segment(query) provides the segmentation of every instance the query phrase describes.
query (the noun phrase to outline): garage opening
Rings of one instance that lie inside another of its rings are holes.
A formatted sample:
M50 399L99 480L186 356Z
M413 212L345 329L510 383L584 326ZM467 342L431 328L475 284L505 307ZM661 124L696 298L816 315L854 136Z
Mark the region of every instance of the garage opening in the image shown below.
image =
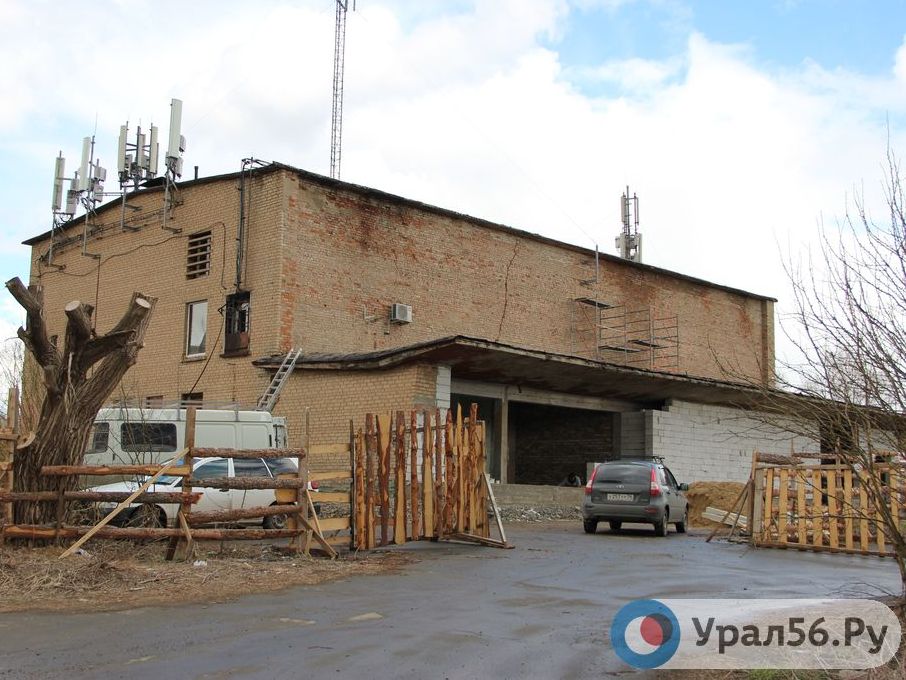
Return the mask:
M615 458L613 440L615 413L610 412L544 405L509 402L509 457L514 475L510 481L521 484L559 485L572 476L578 477L580 485L586 482L586 462L599 462Z

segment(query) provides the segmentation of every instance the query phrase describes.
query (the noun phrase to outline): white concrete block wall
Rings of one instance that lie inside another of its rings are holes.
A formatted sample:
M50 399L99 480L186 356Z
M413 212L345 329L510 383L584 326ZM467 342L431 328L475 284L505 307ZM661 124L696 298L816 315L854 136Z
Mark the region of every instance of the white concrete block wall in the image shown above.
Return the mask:
M651 438L647 443L651 454L661 456L680 482L709 481L745 481L750 473L753 450L768 453L788 454L792 444L797 452L819 450L817 437L803 437L770 424L746 411L735 408L677 401L671 401L664 410L643 412L651 417Z

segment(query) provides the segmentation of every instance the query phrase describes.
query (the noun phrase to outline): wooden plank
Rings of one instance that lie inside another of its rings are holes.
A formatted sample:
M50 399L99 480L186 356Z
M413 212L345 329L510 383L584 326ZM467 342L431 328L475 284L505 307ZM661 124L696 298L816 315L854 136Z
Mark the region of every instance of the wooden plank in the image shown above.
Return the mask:
M762 469L757 469L753 471L754 487L752 509L750 516L752 519L752 528L750 534L752 542L767 540L763 523L763 510L765 502L765 479L766 471Z
M322 455L349 455L350 451L350 446L346 443L336 443L332 444L311 444L308 451L309 456Z
M860 549L865 552L868 552L870 538L868 516L869 518L869 507L867 491L867 481L866 474L864 471L859 473L859 495L860 505L859 509L860 523Z
M307 487L307 480L302 477L277 478L265 477L226 477L195 479L190 477L186 479L191 485L204 488L249 490L254 489L303 489Z
M344 470L320 471L314 472L310 472L308 476L308 481L325 481L336 480L336 481L352 479L352 471L348 469Z
M184 536L184 530L178 527L156 528L123 527L107 526L100 529L96 527L64 526L59 531L60 538L84 538L93 530L92 537L118 539L172 538L178 540ZM291 537L298 534L300 530L282 529L284 530L210 528L206 529L193 528L191 533L195 540L262 540ZM38 525L11 525L3 528L8 537L38 539L53 539L58 531L53 527Z
M410 441L410 498L411 530L410 535L412 540L416 540L423 535L421 525L420 494L421 494L418 476L418 453L419 449L418 438L418 413L414 409L410 414L410 429L409 433Z
M285 514L290 515L298 514L303 511L303 507L292 504L273 505L226 510L220 510L205 512L194 511L188 515L187 522L192 526L215 523L228 523L243 519L248 519Z
M306 454L304 448L275 449L276 448L252 449L216 448L206 447L193 447L192 451L195 458L221 457L248 460L260 458L270 459L289 458L305 458Z
M376 480L375 474L377 463L377 433L373 414L366 414L365 455L365 462L366 468L365 475L366 479L365 492L365 544L357 547L369 550L375 548L375 527L374 516L376 492L375 488Z
M171 504L186 502L195 503L200 499L201 493L185 494L181 492L147 492L139 495L132 502L136 504L142 503ZM118 492L84 491L68 491L63 494L66 501L111 502L117 503L131 497L131 492L126 491ZM38 502L52 502L57 500L58 496L56 491L46 491L42 492L0 492L0 503L7 503L23 501Z
M405 423L404 414L402 410L396 412L395 465L395 473L394 478L395 484L394 522L393 543L399 545L406 542L406 500L405 496L406 482L405 473L406 459L405 436Z
M856 549L851 550L839 547L835 549L828 546L812 546L800 547L793 544L782 544L775 542L765 542L759 544L759 547L786 549L798 549L804 551L808 551L832 553L848 554L879 557L886 557L891 556L888 554L880 554L876 551Z
M326 518L319 520L320 526L322 532L349 529L350 527L350 518L348 517Z
M789 481L789 472L786 468L782 468L779 475L780 481L778 508L778 537L781 543L786 543L788 539L787 534L788 507Z
M807 545L807 530L808 512L806 504L806 488L807 484L805 474L801 469L797 469L796 474L797 496L797 541L799 545Z
M828 516L829 538L829 543L830 547L835 548L839 547L839 531L837 493L837 471L828 471L827 476Z
M366 485L366 469L365 460L366 452L364 432L360 429L357 434L353 453L354 459L354 491L352 498L354 504L355 528L352 534L352 549L365 549L367 524L366 517L365 489Z
M443 534L451 533L455 528L456 519L457 485L457 475L455 451L455 441L452 410L448 408L446 413L444 442L445 450L445 479L446 483L445 496Z
M432 412L426 409L423 414L424 427L423 442L422 476L423 494L422 501L425 537L430 538L436 536L435 517L435 487L433 458L434 446L434 433L431 426Z
M822 546L823 542L823 524L822 479L825 472L819 469L813 469L812 472L812 526L813 546Z
M493 512L494 517L502 542L506 544L507 540L500 515L499 509L491 483L490 482L490 474L485 474L483 477Z
M185 456L183 462L191 471L194 467L194 451L196 440L196 429L197 407L190 407L186 413L186 421L184 433ZM164 560L170 561L175 557L181 544L181 537L176 537L170 539ZM193 505L183 502L177 514L182 516L184 520L191 511ZM191 493L193 488L190 477L184 477L182 481L182 490L187 493ZM186 532L191 538L191 530Z
M121 476L138 475L156 475L165 467L169 475L186 477L191 474L191 467L187 465L167 465L154 464L150 465L127 465L105 466L69 465L43 466L40 473L45 476L64 476L83 475L102 476L117 475Z
M853 491L852 487L853 475L852 470L845 470L843 473L843 482L844 488L843 492L844 514L844 538L845 548L850 551L854 548L853 525Z
M444 431L441 414L441 410L438 407L435 411L435 444L434 448L435 462L435 512L436 534L439 538L443 535L444 529L443 521L445 509L445 496L446 490L444 478L444 441L443 439Z
M774 487L775 469L772 467L766 470L764 500L764 507L763 528L766 540L769 534L773 516L774 508Z
M389 542L389 522L390 506L389 491L391 434L392 416L382 414L377 417L377 424L379 443L379 463L378 470L380 509L380 546L386 546Z
M97 524L86 532L83 536L60 555L61 559L67 557L73 553L83 544L115 518L120 512L133 502L135 498L141 494L169 469L168 465L164 464L158 472L152 475L141 485L125 499L121 502ZM179 457L174 457L171 462L175 464Z
M310 517L309 504L306 499L310 482L308 465L303 466L303 462L300 458L297 470L297 480L301 483L295 488L296 504L304 509L300 515L291 516L294 529L301 525L305 530L304 534L300 534L293 543L296 554L310 555L311 542L314 530L309 521ZM304 441L306 450L311 448L311 415L310 408L306 407L305 412L305 437Z
M465 477L468 473L468 462L464 453L464 441L462 407L460 403L457 407L454 441L455 455L457 467L456 492L456 519L455 532L464 533L466 512L465 503Z
M875 521L876 539L878 551L881 555L887 553L886 548L885 525L884 525L882 512L881 512L879 507L875 513Z
M352 497L351 492L316 492L311 494L313 501L319 503L339 503L348 504Z
M889 498L891 518L898 529L902 526L900 522L900 499L899 497L901 485L900 477L898 472L892 470L889 475Z

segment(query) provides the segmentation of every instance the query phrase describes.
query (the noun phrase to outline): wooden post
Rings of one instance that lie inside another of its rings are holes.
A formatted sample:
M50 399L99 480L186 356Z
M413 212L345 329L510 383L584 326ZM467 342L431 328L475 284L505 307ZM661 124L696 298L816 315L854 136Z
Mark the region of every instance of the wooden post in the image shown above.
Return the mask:
M366 520L367 515L366 490L367 485L366 468L366 445L365 435L360 428L354 442L354 505L355 529L353 536L352 549L367 549L367 542L366 538L369 524Z
M349 484L349 507L348 511L350 524L349 548L353 550L356 545L356 537L359 531L360 524L358 514L358 509L360 505L356 503L358 495L359 482L361 478L358 471L356 451L357 439L354 427L354 422L350 418L349 427L349 462L351 478ZM314 505L312 502L311 507L313 515L317 518L317 513L314 512Z
M389 542L389 509L390 505L389 497L390 458L392 414L388 415L380 414L377 419L379 443L379 455L378 478L380 490L380 526L381 530L380 545L385 547Z
M448 409L446 414L445 431L445 444L446 484L444 510L444 534L452 533L457 530L455 526L456 521L457 479L453 418L452 410Z
M867 490L867 474L862 470L859 474L860 523L860 550L867 552L869 549L870 540L869 525L869 504Z
M405 429L406 429L404 412L400 410L396 415L395 479L394 529L394 544L402 544L406 542L406 506L405 489L406 485L405 472L406 462Z
M366 467L365 504L365 542L362 547L369 550L375 548L375 524L374 520L375 504L375 472L377 464L378 448L378 441L374 415L369 413L366 417L365 458Z
M843 471L844 497L843 495L845 508L844 521L844 533L845 549L852 550L854 546L853 527L853 514L854 507L853 492L853 475L852 470L848 469Z
M786 544L788 540L787 531L788 509L789 479L789 471L785 468L781 468L780 473L779 505L778 516L778 538L781 544Z
M425 537L430 538L434 537L436 532L435 521L435 499L434 495L435 487L435 481L433 477L433 454L434 450L433 433L431 425L431 412L427 410L423 412L423 451L422 470L424 533Z
M797 495L797 541L800 546L806 546L808 542L807 539L807 524L809 513L806 504L806 479L805 472L797 467L796 473Z
M752 543L763 542L767 540L763 523L763 510L765 503L765 470L756 468L753 477L753 497L752 510L750 514L750 539Z
M822 547L823 541L822 482L822 471L816 467L812 474L812 508L813 546Z
M420 489L418 477L418 413L413 409L410 414L410 490L411 512L411 540L418 540L422 535L420 517Z
M488 520L487 503L488 505L488 493L482 480L486 478L487 473L486 444L486 424L483 420L478 423L477 436L478 455L477 460L478 475L477 486L478 501L477 504L479 514L478 515L480 534L486 538L490 538L490 526Z
M13 486L13 468L17 443L19 402L17 388L10 388L8 392L7 413L7 424L5 431L9 437L0 443L0 492L12 492ZM0 527L4 524L12 525L14 521L13 502L2 503L2 512L0 512ZM3 532L0 528L0 547L4 544Z
M187 408L186 416L184 440L185 452L183 460L190 473L190 477L184 477L182 489L184 493L192 493L192 486L190 480L193 467L195 442L196 407ZM178 537L174 537L170 539L165 558L168 562L174 558L183 539ZM178 511L185 519L185 514L191 510L192 503L182 502ZM190 552L187 539L186 559L188 559Z
M443 436L444 432L442 425L441 414L439 407L435 411L435 444L434 448L435 460L435 511L436 535L438 538L442 537L444 530L445 499L444 460Z
M829 534L829 546L834 549L839 547L839 525L837 515L838 511L837 502L837 483L836 485L837 469L827 471L828 522Z
M460 403L457 407L455 430L455 452L457 472L456 487L456 527L455 531L461 533L467 533L465 529L465 518L466 514L465 499L465 477L468 472L468 466L466 458L464 454L464 442L462 407Z
M306 455L304 462L300 457L297 473L301 484L296 490L296 504L304 509L298 517L307 525L305 534L299 534L296 539L296 551L309 555L312 533L309 505L306 501L306 495L308 484L308 468L310 464L307 453L311 450L311 429L310 408L305 409L305 438L304 447Z
M772 467L765 470L766 477L764 499L764 513L763 528L766 541L771 539L769 534L773 515L774 484L775 471Z

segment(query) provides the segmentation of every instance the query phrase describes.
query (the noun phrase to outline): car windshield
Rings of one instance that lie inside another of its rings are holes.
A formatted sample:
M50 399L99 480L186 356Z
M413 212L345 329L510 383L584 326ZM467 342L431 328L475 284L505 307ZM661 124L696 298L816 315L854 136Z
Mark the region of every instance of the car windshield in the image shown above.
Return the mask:
M650 479L650 468L644 465L620 464L606 464L599 467L595 475L595 482L600 484L615 483L646 484Z

